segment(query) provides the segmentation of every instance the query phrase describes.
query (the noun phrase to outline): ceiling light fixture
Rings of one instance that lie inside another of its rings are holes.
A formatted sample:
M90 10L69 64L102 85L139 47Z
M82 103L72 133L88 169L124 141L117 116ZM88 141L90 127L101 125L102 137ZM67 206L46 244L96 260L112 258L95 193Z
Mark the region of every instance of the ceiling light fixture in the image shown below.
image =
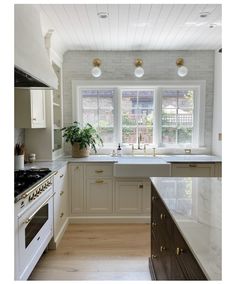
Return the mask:
M210 14L210 12L206 12L208 11L204 12L200 12L200 16L201 18L205 18L209 16Z
M102 72L100 68L99 68L101 64L101 60L99 58L95 58L93 61L93 66L94 66L91 71L92 76L96 78L100 77L102 74Z
M136 67L134 73L135 77L139 78L143 77L144 73L144 69L142 67L143 62L142 59L137 58L135 61L135 65Z
M100 19L104 19L108 18L109 14L108 12L98 12L97 15Z
M178 66L177 72L178 76L183 77L185 77L188 73L188 69L185 65L184 67L184 59L182 58L177 58L176 62L177 68Z

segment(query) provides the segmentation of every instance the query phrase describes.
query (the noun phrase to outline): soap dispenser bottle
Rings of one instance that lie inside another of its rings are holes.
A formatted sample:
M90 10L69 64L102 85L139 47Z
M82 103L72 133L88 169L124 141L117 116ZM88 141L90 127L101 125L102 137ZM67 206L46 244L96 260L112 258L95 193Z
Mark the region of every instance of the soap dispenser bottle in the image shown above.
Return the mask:
M117 156L121 156L122 152L122 150L119 142L117 150Z

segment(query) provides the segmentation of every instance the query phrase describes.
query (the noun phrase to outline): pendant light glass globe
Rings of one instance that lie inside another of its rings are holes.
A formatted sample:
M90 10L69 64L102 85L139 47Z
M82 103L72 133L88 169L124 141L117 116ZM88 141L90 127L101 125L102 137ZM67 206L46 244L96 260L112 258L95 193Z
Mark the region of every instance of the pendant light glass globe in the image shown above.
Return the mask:
M144 73L144 69L140 66L136 68L135 67L134 75L138 78L139 78L143 77Z
M93 77L97 78L101 76L102 72L100 68L96 66L97 67L92 68L91 73Z
M185 66L180 66L177 71L178 76L183 77L185 77L188 73L188 68Z

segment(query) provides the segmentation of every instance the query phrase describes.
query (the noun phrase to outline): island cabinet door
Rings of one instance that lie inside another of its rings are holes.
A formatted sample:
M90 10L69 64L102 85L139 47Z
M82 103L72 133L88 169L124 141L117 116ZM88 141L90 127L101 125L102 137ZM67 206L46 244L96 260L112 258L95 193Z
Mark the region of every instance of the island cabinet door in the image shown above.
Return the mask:
M207 280L206 276L205 275L201 269L195 258L191 252L187 244L181 235L177 227L175 225L173 234L174 232L173 252L176 258L176 260L180 267L186 279L191 280Z
M159 234L154 234L152 231L151 250L151 257L153 266L155 273L156 278L159 280L170 280L171 278L171 250L169 241L165 238Z

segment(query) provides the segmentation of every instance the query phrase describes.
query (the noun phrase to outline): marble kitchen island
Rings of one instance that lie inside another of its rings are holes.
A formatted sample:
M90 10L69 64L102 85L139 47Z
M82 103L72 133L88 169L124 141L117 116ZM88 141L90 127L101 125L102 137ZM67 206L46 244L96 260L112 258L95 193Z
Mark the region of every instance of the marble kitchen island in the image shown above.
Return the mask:
M161 178L151 177L152 187L152 243L152 256L150 259L151 265L154 270L154 278L161 279L167 279L178 280L182 279L178 274L173 276L174 270L171 266L169 270L162 267L169 267L165 264L161 267L162 261L166 262L166 253L156 253L155 249L156 241L155 235L158 236L160 232L164 239L169 238L169 243L165 244L165 250L168 251L170 257L174 257L176 264L180 266L180 270L183 275L184 279L200 279L194 274L197 270L189 271L193 268L187 266L185 262L191 263L190 254L198 267L207 280L221 280L221 256L222 244L221 240L222 236L221 225L221 204L222 200L221 189L221 179L217 178L174 178ZM181 246L177 232L183 240L182 241L186 246ZM163 249L162 239L157 246L161 245ZM159 220L160 213L160 206L162 215ZM163 229L166 223L167 230ZM159 260L159 265L154 262Z

